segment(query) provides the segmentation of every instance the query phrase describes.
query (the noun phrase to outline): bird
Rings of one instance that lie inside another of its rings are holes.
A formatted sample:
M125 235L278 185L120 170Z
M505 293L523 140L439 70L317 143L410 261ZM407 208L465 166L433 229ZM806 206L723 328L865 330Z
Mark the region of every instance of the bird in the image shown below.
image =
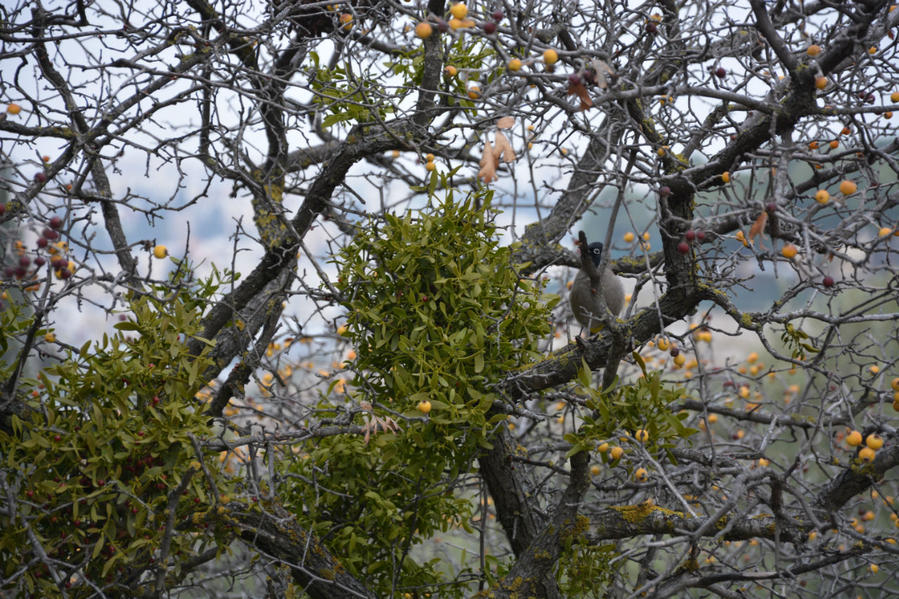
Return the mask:
M606 305L613 316L618 316L624 304L624 290L621 280L611 270L607 264L599 276L599 288L595 289L591 288L590 276L582 267L577 274L571 289L570 298L570 305L576 319L588 332L592 332L602 323L604 311L600 299L600 292ZM602 242L593 242L586 247L594 267L598 268L602 259L603 246Z

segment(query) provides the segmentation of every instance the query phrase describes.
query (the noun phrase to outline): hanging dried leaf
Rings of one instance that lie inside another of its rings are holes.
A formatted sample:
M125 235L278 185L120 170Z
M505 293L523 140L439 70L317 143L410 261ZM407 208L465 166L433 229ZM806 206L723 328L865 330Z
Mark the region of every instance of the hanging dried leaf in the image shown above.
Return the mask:
M616 76L614 69L604 61L595 58L592 62L592 66L595 76L596 84L602 89L606 89L608 86L608 80Z
M516 158L513 148L507 137L502 132L497 131L495 135L495 145L493 151L493 155L497 162L497 164L501 157L503 161L508 163L513 162Z
M513 117L509 116L505 116L497 120L496 126L500 129L508 129L513 126L515 121Z
M593 106L593 103L586 88L580 81L573 83L569 82L568 93L570 95L577 95L580 99L580 110L585 110Z
M498 166L498 159L495 157L493 148L489 141L485 141L482 157L480 161L480 168L478 176L484 183L490 183L496 179L496 170Z
M768 212L763 210L750 229L749 234L749 240L752 241L757 236L762 233L767 222L768 216Z

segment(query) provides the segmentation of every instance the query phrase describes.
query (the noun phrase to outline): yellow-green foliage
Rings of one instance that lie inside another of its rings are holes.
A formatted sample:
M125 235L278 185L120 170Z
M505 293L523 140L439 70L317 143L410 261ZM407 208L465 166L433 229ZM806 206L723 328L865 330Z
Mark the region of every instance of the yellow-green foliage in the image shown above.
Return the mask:
M633 434L638 430L647 430L649 439L645 444L650 453L670 450L679 438L685 438L697 432L681 423L687 413L673 414L669 406L682 396L683 388L664 386L659 372L647 370L638 353L634 356L644 375L630 385L615 385L601 392L591 388L591 372L585 364L580 373L577 388L579 394L587 396L586 405L591 411L576 433L570 433L564 437L572 446L567 455L595 448L597 442L606 440L622 432ZM608 453L602 453L602 459L607 462L611 459Z
M41 371L37 380L22 381L20 387L34 411L24 420L14 418L12 435L0 431L0 476L4 490L4 511L0 513L0 574L8 583L0 594L54 596L60 594L44 561L51 560L70 597L85 596L100 588L122 593L148 569L163 565L174 575L187 557L216 546L215 531L205 529L202 519L190 517L216 503L199 462L205 462L220 492L230 491L231 483L219 474L218 462L206 453L196 454L191 438L209 437L207 418L193 396L205 383L200 377L209 360L188 356L183 336L195 333L200 314L198 290L186 287L162 300L146 295L132 302L133 319L119 324L116 335L85 345L62 362ZM169 516L173 518L169 551L165 557L160 551ZM38 556L38 545L47 557Z
M370 402L377 417L393 417L402 429L395 433L377 432L368 443L359 435L324 438L291 468L306 481L293 489L292 500L345 566L382 595L390 594L394 565L402 563L401 589L440 581L436 562L417 565L403 558L406 548L450 527L466 526L473 507L468 497L454 493L454 480L470 471L479 448L488 444L490 431L503 417L487 414L497 396L491 388L506 372L536 357L537 342L548 335L551 302L544 297L538 283L518 277L509 248L500 246L488 196L456 203L450 199L432 208L365 222L351 244L340 253L338 286L347 314L347 334L357 351L349 400ZM441 597L464 594L464 590L441 586ZM432 405L426 417L415 406L425 399ZM335 404L323 399L320 409L337 411Z

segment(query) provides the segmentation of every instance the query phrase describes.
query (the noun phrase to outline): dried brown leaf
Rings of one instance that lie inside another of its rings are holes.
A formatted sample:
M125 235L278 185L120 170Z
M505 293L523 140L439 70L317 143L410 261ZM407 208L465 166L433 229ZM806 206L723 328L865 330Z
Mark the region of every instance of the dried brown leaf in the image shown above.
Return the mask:
M498 166L498 159L495 157L493 148L489 141L485 141L482 157L480 161L480 168L478 176L483 182L488 184L496 179L496 170Z
M604 61L597 59L592 60L593 72L594 70L597 85L602 89L606 89L608 86L608 79L616 75L614 69Z
M502 129L508 129L513 126L515 121L513 117L509 116L505 116L497 120L496 124L497 128Z
M751 242L757 236L762 233L767 222L768 216L768 212L763 210L750 229L748 237Z
M502 158L503 161L508 163L514 161L516 157L511 144L506 136L498 130L495 135L495 145L493 149L493 155L497 162Z
M580 110L585 110L593 106L593 103L585 86L580 82L575 83L569 83L568 92L569 95L577 95L580 99Z

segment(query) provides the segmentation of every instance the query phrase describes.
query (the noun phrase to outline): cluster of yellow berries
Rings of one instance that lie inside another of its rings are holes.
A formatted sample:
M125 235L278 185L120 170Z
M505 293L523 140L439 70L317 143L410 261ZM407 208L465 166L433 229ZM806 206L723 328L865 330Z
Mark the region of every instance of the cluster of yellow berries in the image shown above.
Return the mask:
M867 463L871 462L876 458L876 453L884 444L883 438L873 432L867 436L864 440L865 445L858 450L858 459ZM846 443L851 447L856 447L861 446L863 439L862 434L856 430L852 430L845 438Z

